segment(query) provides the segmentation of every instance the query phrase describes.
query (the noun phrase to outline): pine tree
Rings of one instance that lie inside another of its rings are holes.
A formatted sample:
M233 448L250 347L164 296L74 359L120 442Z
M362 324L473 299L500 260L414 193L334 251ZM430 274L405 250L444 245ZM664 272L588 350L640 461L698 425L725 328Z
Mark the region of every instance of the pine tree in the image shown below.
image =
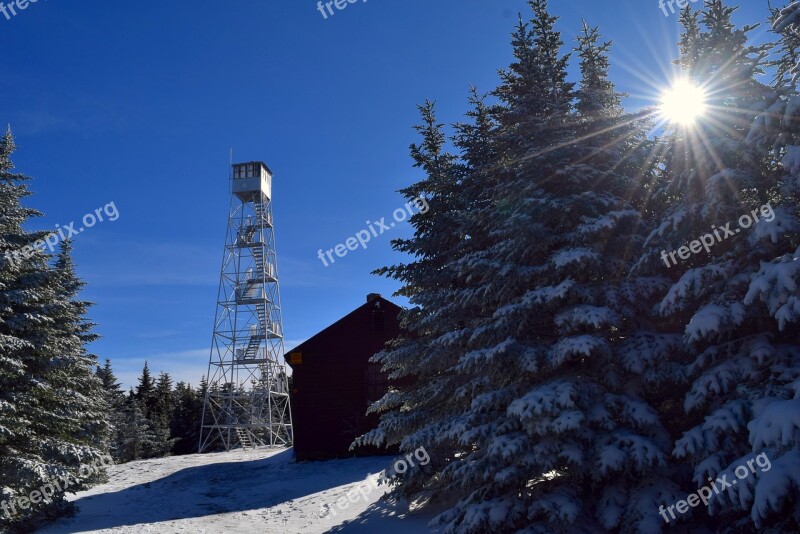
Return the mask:
M180 381L175 388L176 405L172 415L170 424L171 436L177 440L173 447L173 452L178 455L195 453L200 436L200 431L202 404L202 398L197 390L190 385Z
M470 377L472 402L462 421L461 445L472 444L472 451L441 473L464 498L440 518L450 532L514 531L526 527L551 532L600 522L608 528L650 524L655 511L644 513L636 505L624 505L660 478L654 471L664 460L668 443L655 414L627 384L631 372L623 369L618 351L626 332L636 327L625 319L636 315L634 294L648 287L650 281L625 278L638 237L639 215L626 200L645 166L644 120L622 116L620 100L608 78L607 44L599 45L597 30L586 27L579 41L582 81L578 92L566 80L567 55L559 55L563 43L545 1L531 2L534 17L528 37L522 27L515 34L515 58L528 68L513 68L498 91L503 107L498 111L498 144L504 152L503 179L492 189L492 205L470 216L493 229L491 240L461 263L470 271L470 286L451 296L452 301L470 300L494 312L474 327L457 371ZM535 90L537 98L518 91Z
M174 395L172 387L172 381L168 373L161 372L157 381L153 394L154 398L152 411L148 418L154 431L155 439L151 447L147 452L148 456L157 457L168 455L177 439L171 438L170 424L175 408L175 404Z
M4 255L0 261L0 422L0 501L9 505L3 507L0 523L1 527L31 528L43 519L64 513L72 507L64 500L64 488L55 487L51 498L32 503L26 508L15 506L17 498L24 497L68 473L90 483L80 475L79 466L101 458L106 451L107 423L99 385L91 372L96 359L85 351L85 344L93 340L92 325L84 319L88 304L75 299L82 284L74 275L68 247L63 250L52 267L41 243L47 232L26 232L23 227L24 222L40 213L21 205L21 199L30 194L24 183L28 178L14 172L10 157L15 147L10 130L0 142L0 246Z
M144 411L145 416L148 417L154 412L157 400L155 391L156 385L149 368L148 362L145 362L141 375L139 378L139 383L136 389L135 397L140 403Z
M86 316L91 303L78 299L78 293L86 284L77 278L71 256L72 248L69 241L62 242L54 265L53 298L49 308L52 330L51 339L41 345L54 354L49 370L44 377L49 387L47 398L42 404L51 416L41 423L48 430L69 440L70 446L65 453L65 463L77 456L81 464L97 463L107 454L109 447L108 441L111 429L108 418L109 406L105 398L100 380L93 374L98 362L96 356L87 352L86 345L100 337L91 332L95 325L87 320Z
M393 241L393 248L414 255L414 262L375 271L405 282L398 294L409 297L415 307L403 311L401 318L403 326L408 329L408 335L392 343L389 350L377 355L373 360L380 363L393 381L407 385L401 390L393 387L386 396L371 407L370 411L383 412L380 428L357 440L356 444L395 445L417 430L423 435L410 438L401 444L404 449L413 450L421 440L432 447L426 436L435 432L427 426L430 421L441 421L454 411L450 392L458 386L449 370L458 355L443 345L430 350L440 336L448 332L460 318L431 316L429 310L441 304L452 281L442 267L462 238L454 219L466 193L459 187L455 158L445 150L446 135L436 117L434 104L429 101L419 108L423 122L414 128L422 135L422 143L410 146L414 165L426 173L425 179L401 191L409 201L423 197L429 208L413 215L411 222L415 229L414 239Z
M779 87L791 84L796 84L800 78L800 2L793 2L781 10L773 9L773 30L782 36L779 53L780 57L773 64L776 68L775 82Z
M121 454L122 441L124 440L123 432L125 425L125 396L111 366L110 360L106 359L103 367L97 367L96 374L102 385L107 405L109 406L109 418L111 425L110 451L114 460L118 463L122 461Z
M159 418L151 419L149 418L145 420L147 424L146 439L143 443L142 453L144 458L158 458L168 456L176 440L171 438L169 421Z
M102 384L104 391L106 391L111 398L124 397L120 384L112 368L110 359L106 359L103 367L102 368L98 366L96 369L96 375Z
M124 424L121 430L120 442L118 450L118 455L121 462L128 462L138 460L147 457L147 453L151 450L156 439L150 423L145 416L141 402L134 395L129 395L125 402L124 413Z
M31 369L35 367L44 368L47 362L40 359L31 340L31 330L45 321L44 305L47 279L45 258L37 251L33 250L33 243L42 235L30 235L21 227L29 218L39 215L37 211L21 206L21 200L30 194L24 182L29 178L13 172L11 156L16 149L10 129L0 142L0 236L4 255L0 272L0 396L0 500L8 504L45 483L61 470L61 466L54 466L39 454L38 442L40 437L33 427L33 421L43 415L34 396L35 382ZM0 518L0 527L22 524L41 513L44 507L38 506L28 511L3 509ZM53 508L69 509L62 497Z
M202 375L198 388L198 396L201 403L205 402L206 395L208 392L208 382L205 375Z
M767 48L749 44L747 35L753 27L736 28L731 19L735 10L719 0L708 0L699 17L685 15L682 52L693 51L690 57L682 56L679 62L687 77L706 88L709 112L691 127L674 127L663 140L662 178L658 194L665 200L663 213L647 240L645 255L639 263L646 273L669 279L669 287L655 307L662 336L638 344L638 365L649 367L649 373L664 381L662 388L682 393L684 398L653 404L666 422L675 444L670 461L672 473L688 472L675 493L663 492L660 504L668 505L685 495L685 488L701 487L720 475L734 480L733 470L763 451L772 458L772 473L753 473L710 504L711 519L701 507L678 519L696 527L728 525L734 528L771 527L784 532L798 529L797 518L781 519L781 512L797 506L797 490L790 490L783 480L798 472L798 438L774 435L769 425L791 408L793 374L798 367L797 337L786 326L797 319L767 305L790 297L773 283L784 257L767 266L772 259L796 252L799 227L795 205L782 204L792 187L775 161L768 143L754 143L752 123L761 110L762 127L770 121L776 93L757 81ZM710 247L695 253L687 245L707 235ZM677 262L666 253L685 247ZM755 216L764 220L756 223L738 222Z
M162 419L168 422L175 407L173 391L172 380L168 373L162 372L157 379L154 392L155 399L153 417Z
M128 461L144 458L153 458L165 456L170 452L174 441L170 436L170 421L172 405L172 382L168 374L162 372L156 382L150 371L148 362L145 362L136 390L129 397L125 411L126 427L126 435L123 439L124 461Z
M503 85L494 92L502 104L487 109L473 91L473 124L457 126L456 144L463 154L449 182L457 186L459 202L451 204L456 213L433 209L424 225L415 223L415 235L404 251L425 251L426 263L400 271L405 291L419 307L404 325L416 336L378 358L392 370L403 370L418 381L389 393L378 405L400 411L383 414L378 432L409 448L422 445L429 451L432 463L403 477L405 493L461 499L436 520L450 532L509 532L528 527L550 532L590 525L600 519L607 527L652 522L655 509L646 514L623 503L659 479L653 468L663 463L670 444L653 411L623 386L633 371L622 369L616 350L626 331L635 329L623 317L636 316L636 291L652 292L648 280L624 280L640 230L638 214L626 200L647 164L643 120L624 116L607 73L607 45L599 45L597 30L586 28L578 50L583 60L581 89L575 92L565 73L569 55L561 55L562 40L544 1L531 1L532 22L519 24L513 36L515 62L502 75ZM444 246L434 237L426 233L441 224ZM440 399L444 385L449 397Z

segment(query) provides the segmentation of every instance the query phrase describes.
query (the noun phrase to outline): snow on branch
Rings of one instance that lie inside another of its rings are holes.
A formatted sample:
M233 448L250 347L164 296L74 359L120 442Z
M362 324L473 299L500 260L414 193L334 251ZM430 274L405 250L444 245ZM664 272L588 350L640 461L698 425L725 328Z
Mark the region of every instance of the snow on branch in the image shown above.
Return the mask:
M779 15L773 25L773 30L777 33L781 34L787 32L793 32L800 35L800 2L794 2L781 10ZM800 64L792 70L794 74L793 83L797 83L800 78Z

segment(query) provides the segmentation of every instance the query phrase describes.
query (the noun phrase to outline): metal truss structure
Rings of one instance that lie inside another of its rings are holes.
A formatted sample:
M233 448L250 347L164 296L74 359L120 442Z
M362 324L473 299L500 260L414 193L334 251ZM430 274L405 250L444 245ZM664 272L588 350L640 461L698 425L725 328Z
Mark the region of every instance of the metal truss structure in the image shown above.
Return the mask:
M272 173L262 161L232 165L231 202L208 371L208 387L204 401L199 452L224 449L289 446L293 439L288 382L283 356L284 346L271 196Z

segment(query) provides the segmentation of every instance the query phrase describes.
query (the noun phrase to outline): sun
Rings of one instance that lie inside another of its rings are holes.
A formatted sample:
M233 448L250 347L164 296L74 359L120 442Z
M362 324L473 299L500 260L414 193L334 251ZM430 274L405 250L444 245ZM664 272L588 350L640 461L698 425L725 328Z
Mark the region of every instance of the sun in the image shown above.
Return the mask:
M706 113L706 95L703 89L688 79L679 79L661 95L660 113L667 121L687 127L692 125Z

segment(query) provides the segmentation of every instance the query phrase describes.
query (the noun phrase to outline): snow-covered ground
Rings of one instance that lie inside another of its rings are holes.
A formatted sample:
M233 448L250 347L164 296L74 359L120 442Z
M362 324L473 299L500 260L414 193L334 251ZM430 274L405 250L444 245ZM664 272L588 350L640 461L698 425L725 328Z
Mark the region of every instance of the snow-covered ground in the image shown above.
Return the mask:
M139 461L109 468L110 482L71 497L80 509L75 517L63 519L36 532L55 534L82 532L147 533L370 533L378 532L382 534L432 532L426 525L431 518L430 514L409 513L407 507L379 499L387 490L385 484L377 487L366 479L377 480L379 472L392 462L390 457L362 458L316 462L294 463L290 450L274 451L261 450L172 457Z

